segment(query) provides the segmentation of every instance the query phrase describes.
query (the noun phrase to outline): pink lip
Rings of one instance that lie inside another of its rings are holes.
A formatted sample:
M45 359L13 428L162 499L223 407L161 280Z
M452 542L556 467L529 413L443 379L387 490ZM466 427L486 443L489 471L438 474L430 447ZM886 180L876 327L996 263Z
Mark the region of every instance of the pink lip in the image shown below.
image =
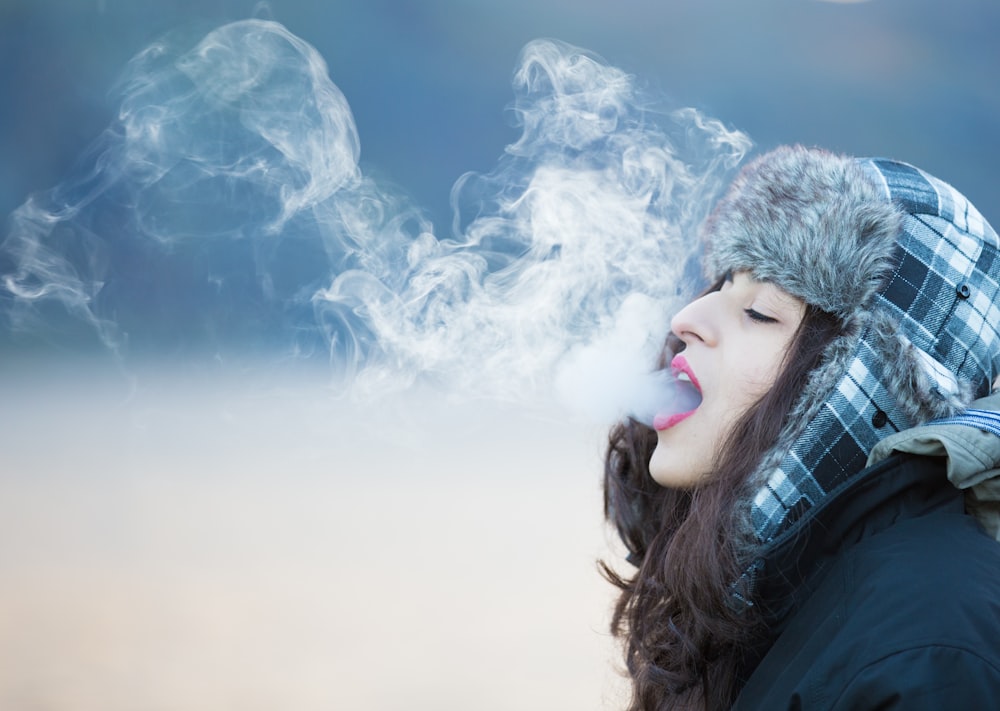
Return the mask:
M688 412L669 415L665 415L659 414L654 417L653 422L654 429L658 431L664 431L674 426L694 414L694 410Z
M702 391L700 384L689 364L683 354L678 354L672 359L670 364L672 373L675 376L682 372L687 375L696 389L700 392Z
M667 415L663 414L659 414L654 417L653 422L654 429L658 431L664 431L676 425L694 414L697 409L686 412ZM701 387L699 382L687 361L682 355L678 354L672 359L670 364L671 370L674 376L683 373L687 375L696 389L701 393Z

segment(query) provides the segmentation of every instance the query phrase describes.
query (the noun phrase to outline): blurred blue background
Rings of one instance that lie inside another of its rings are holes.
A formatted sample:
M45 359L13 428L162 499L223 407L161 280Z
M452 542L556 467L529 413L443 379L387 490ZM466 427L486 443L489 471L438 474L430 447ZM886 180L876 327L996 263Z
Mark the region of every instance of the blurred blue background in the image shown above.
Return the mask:
M143 709L415 709L488 711L622 708L621 658L606 629L613 591L594 570L597 558L620 562L613 535L601 530L601 426L583 432L562 408L539 415L485 400L459 403L425 390L402 402L339 400L310 378L272 389L217 375L174 378L168 370L104 376L54 348L58 368L17 369L5 334L0 334L0 708L99 711ZM409 194L444 238L450 233L452 185L467 171L490 172L519 133L510 110L512 76L525 43L547 36L590 50L636 77L653 109L693 107L750 136L758 152L789 141L907 160L953 184L998 226L1000 95L1000 4L993 0L615 0L272 0L0 0L0 215L7 216L30 197L81 173L75 162L115 118L119 100L113 88L132 57L165 35L188 47L220 24L252 17L272 18L318 49L357 120L364 174ZM160 318L164 327L207 311L197 288L185 304L146 304L139 296L173 277L201 274L169 259L148 270L132 270L117 316L137 327ZM231 326L230 313L223 299L213 319ZM485 361L473 360L475 375L489 370Z
M502 4L468 0L344 0L320 4L311 0L275 0L265 5L249 0L4 0L0 5L0 157L0 213L7 215L32 192L56 185L83 149L110 121L116 108L108 92L130 57L169 31L196 38L215 25L256 15L276 19L319 50L354 111L361 139L363 168L403 187L442 227L450 223L448 196L452 183L467 170L488 170L516 134L504 109L511 99L510 80L520 49L531 39L550 36L591 50L632 74L667 106L692 106L749 134L760 150L785 142L803 142L849 153L887 155L911 162L956 185L995 224L1000 173L994 168L1000 122L1000 43L1000 5L990 0L873 0L853 3L812 0L651 0L508 0Z

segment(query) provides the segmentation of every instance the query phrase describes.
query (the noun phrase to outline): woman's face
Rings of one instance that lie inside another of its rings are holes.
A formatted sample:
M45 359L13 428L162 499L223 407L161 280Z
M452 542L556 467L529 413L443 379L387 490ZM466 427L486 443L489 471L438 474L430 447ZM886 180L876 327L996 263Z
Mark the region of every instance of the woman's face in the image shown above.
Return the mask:
M649 466L653 479L664 487L687 488L697 484L709 471L721 445L735 422L772 386L780 372L783 360L805 312L804 303L771 283L756 281L745 272L737 272L727 279L719 291L709 293L688 304L671 321L671 331L685 343L685 348L670 364L675 373L686 373L701 391L702 402L694 411L670 418L656 418L658 441Z

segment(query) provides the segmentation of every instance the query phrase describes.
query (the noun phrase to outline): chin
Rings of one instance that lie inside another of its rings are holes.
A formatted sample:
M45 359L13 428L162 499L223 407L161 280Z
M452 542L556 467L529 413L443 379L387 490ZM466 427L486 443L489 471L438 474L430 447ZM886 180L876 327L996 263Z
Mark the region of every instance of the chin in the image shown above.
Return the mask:
M677 467L675 462L658 462L656 451L650 461L649 470L652 479L661 486L669 488L689 488L695 484L699 477L693 476L686 470Z
M671 437L666 441L660 440L652 455L649 464L649 472L652 479L660 486L677 489L692 489L708 476L711 469L711 460L700 456L702 441L692 441L690 436L679 439ZM670 434L676 435L671 429Z

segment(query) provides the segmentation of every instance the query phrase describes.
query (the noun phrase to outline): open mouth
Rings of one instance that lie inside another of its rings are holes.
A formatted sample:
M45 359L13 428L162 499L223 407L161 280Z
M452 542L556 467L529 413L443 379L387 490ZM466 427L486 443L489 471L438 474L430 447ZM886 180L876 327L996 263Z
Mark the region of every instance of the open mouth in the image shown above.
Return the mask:
M663 409L653 417L653 427L659 432L670 428L694 414L702 401L701 389L697 379L683 355L678 354L672 360L670 365L674 383L671 402L665 403Z

